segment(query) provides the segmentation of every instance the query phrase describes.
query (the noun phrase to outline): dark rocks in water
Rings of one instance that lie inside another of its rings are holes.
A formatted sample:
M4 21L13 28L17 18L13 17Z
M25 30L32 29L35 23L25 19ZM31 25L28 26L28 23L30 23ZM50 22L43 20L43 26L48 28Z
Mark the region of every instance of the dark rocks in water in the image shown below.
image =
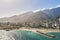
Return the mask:
M39 33L51 38L56 38L56 36L54 35L48 34L38 31L37 32Z

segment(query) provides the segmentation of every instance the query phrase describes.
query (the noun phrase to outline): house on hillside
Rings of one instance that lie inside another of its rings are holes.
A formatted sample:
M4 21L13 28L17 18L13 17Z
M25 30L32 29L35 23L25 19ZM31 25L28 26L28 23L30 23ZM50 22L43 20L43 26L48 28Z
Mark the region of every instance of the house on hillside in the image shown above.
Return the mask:
M56 18L56 20L52 25L52 27L59 29L60 29L60 17Z
M48 20L44 22L43 23L44 28L52 28L52 22L49 20Z

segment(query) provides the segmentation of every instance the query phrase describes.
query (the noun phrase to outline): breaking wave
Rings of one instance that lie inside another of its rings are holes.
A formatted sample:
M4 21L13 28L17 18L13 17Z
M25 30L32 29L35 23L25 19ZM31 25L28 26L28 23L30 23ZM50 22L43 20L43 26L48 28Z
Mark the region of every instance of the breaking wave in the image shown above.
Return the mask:
M0 40L15 40L13 37L10 32L4 30L0 30Z

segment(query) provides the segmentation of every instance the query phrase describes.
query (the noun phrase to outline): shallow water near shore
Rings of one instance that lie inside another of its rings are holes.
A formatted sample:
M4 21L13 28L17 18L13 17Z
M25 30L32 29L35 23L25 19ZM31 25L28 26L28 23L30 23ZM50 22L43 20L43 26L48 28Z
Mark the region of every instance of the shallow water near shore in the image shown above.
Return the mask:
M11 32L7 31L1 31L0 29L0 40L60 40L60 32L51 32L47 34L51 34L57 36L57 38L52 38L42 35L38 33L36 33L31 31L21 30L9 31Z

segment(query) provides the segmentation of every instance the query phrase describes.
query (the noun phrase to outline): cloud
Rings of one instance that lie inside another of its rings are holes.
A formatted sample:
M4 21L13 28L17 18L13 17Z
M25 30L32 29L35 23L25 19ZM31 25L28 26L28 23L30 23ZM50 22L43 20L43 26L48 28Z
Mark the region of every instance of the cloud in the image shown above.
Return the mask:
M38 9L32 12L34 12L34 13L45 10L47 8L41 8L43 9Z
M31 3L31 0L0 0L0 17L5 16L11 16L12 15L24 13L27 11L25 10L31 11L37 8L38 7L33 6L36 5L33 1ZM35 12L42 11L48 8L41 8L43 9L39 9L32 12ZM51 9L53 8L49 8L47 9ZM58 6L60 6L59 4ZM35 1L36 0L34 0L34 1ZM38 5L37 4L37 6L38 6ZM34 9L34 7L35 7L35 8ZM20 13L20 12L21 12L22 13ZM6 15L3 15L4 14Z
M48 9L52 9L55 8L60 7L60 5L58 5L55 7L48 8Z
M60 7L60 5L55 6L57 7L45 8L44 8L32 11L35 13L41 11L48 9L50 10L54 8Z
M33 12L29 10L27 10L19 13L23 14L29 12Z
M39 9L32 12L36 13L35 12L41 11L41 9Z
M60 5L55 6L58 7L60 7Z

